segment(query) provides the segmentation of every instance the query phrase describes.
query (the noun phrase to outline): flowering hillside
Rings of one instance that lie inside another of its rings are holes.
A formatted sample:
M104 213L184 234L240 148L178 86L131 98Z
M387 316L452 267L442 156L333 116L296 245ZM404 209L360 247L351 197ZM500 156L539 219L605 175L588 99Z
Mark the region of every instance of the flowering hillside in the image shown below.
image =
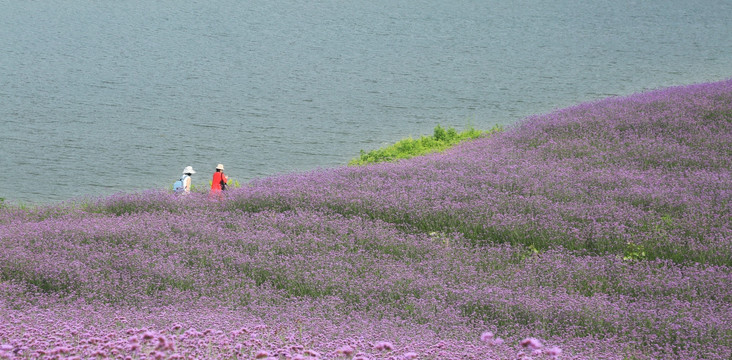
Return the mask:
M179 197L156 191L36 209L0 209L0 359L44 358L195 359L729 359L732 355L732 231L730 217L732 182L732 85L731 81L674 88L590 103L527 119L506 131L465 143L445 152L397 162L291 174L260 180L229 192L224 200L210 199L205 193Z

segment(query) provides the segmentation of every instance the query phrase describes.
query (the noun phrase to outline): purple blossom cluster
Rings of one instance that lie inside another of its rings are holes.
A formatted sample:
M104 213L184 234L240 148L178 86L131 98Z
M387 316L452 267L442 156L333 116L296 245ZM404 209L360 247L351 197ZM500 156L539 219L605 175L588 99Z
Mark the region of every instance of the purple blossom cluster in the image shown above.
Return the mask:
M202 359L661 359L728 359L732 354L732 235L729 215L732 184L732 81L673 88L586 104L531 118L504 132L461 145L447 152L393 163L315 171L263 179L229 192L223 201L194 193L184 198L156 190L31 209L0 208L0 359Z

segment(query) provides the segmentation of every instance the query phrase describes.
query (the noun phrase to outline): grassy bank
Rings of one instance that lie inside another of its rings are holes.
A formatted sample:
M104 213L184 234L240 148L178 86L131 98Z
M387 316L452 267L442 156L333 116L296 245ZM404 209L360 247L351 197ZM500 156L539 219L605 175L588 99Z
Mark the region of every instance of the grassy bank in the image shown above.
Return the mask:
M436 152L442 152L464 141L475 139L479 137L502 131L502 127L497 125L489 130L477 130L472 127L466 130L459 132L452 127L445 129L438 125L435 128L432 136L422 136L418 139L414 139L410 137L400 140L394 144L367 152L362 150L360 156L350 161L348 165L364 165L382 162L387 162L410 158Z
M229 192L223 202L198 193L182 197L159 191L114 196L84 203L28 209L0 208L0 344L0 358L103 357L311 359L514 359L521 356L536 359L728 359L732 354L732 234L729 207L732 190L732 80L663 90L595 102L525 119L516 126L439 152L404 160L285 175L256 181Z

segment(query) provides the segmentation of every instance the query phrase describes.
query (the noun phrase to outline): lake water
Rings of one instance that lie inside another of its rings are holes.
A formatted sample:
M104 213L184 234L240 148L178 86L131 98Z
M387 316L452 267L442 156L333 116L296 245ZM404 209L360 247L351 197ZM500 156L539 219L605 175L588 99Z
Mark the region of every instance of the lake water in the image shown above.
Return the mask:
M362 149L371 150L405 137L431 134L434 125L487 128L495 124L512 124L526 116L609 96L624 95L669 86L723 80L732 76L732 1L625 0L611 1L564 0L542 1L440 0L384 1L300 0L264 1L8 1L0 0L0 197L11 203L51 203L86 195L96 196L171 186L187 164L197 169L193 184L206 186L217 163L225 163L227 175L243 182L271 175L344 165Z

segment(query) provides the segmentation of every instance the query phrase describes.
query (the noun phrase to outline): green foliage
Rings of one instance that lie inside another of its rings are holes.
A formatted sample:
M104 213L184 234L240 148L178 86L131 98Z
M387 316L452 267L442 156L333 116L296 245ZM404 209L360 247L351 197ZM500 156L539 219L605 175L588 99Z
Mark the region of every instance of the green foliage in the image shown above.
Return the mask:
M636 260L644 260L648 257L644 246L640 244L636 244L632 242L628 242L625 249L624 254L623 260L627 260L631 261Z
M463 141L477 138L481 136L491 134L497 132L502 131L502 127L498 125L489 130L483 131L470 128L462 132L458 132L452 127L445 129L439 125L437 125L432 136L423 136L418 139L408 138L403 139L390 146L367 152L361 150L360 156L350 161L348 165L365 165L375 163L393 161L410 158L434 152L441 152Z

